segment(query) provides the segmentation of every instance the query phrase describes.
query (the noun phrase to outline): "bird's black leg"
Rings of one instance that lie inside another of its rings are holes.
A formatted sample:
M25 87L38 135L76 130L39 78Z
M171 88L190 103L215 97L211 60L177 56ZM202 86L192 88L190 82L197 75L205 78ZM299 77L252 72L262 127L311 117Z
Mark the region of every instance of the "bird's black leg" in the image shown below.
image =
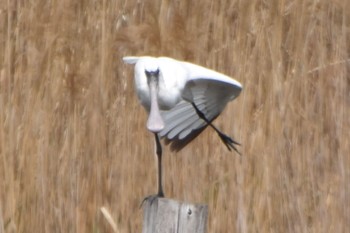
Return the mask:
M153 201L157 199L157 198L164 197L164 194L162 186L162 149L159 137L157 133L154 133L155 137L156 145L156 151L158 163L158 192L157 194L148 196L144 198L140 206L141 207L145 201L150 201L151 206L153 202Z
M154 133L156 142L156 151L158 162L158 192L157 196L160 197L164 197L164 195L162 185L162 149L159 137L157 133Z
M213 125L211 121L209 121L203 113L204 112L201 112L195 104L195 103L192 102L192 106L195 108L196 112L200 118L201 118L210 126L215 130L222 141L225 144L229 151L231 151L231 148L235 150L237 153L241 155L241 154L235 146L235 145L239 145L241 144L235 141L230 137L226 135L223 133Z

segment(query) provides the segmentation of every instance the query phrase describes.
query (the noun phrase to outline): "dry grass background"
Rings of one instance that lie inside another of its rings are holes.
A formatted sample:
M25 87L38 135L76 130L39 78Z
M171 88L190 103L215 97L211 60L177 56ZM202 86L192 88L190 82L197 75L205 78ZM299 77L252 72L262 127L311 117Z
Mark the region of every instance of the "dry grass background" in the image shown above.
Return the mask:
M347 232L350 228L350 2L346 0L257 0L179 1L93 0L89 1L49 0L24 1L16 0L0 0L0 232L113 232L100 210L105 205L116 223L116 232L142 232L142 212L138 207L143 197L156 191L156 172L153 136L145 129L146 115L138 103L133 90L132 67L122 64L121 57L125 55L164 55L197 63L217 70L233 77L245 85L242 93L214 123L243 144L240 150L243 156L228 152L210 128L177 155L165 147L164 170L165 193L168 197L186 201L209 204L208 232Z

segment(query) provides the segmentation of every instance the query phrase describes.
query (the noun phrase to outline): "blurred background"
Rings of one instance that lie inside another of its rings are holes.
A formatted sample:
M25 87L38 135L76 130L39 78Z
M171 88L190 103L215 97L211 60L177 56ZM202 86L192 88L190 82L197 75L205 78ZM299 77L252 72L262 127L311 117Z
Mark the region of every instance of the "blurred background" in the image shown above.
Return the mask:
M193 203L209 204L208 232L347 232L350 228L350 2L346 0L251 0L186 1L98 0L83 1L73 0L0 0L0 232L141 232L143 213L139 206L143 198L157 191L154 137L145 129L147 115L134 94L133 66L123 64L121 58L126 55L169 56L211 68L234 78L243 84L244 88L240 96L230 104L215 122L216 126L241 143L242 156L228 151L210 128L177 154L164 145L164 188L167 197ZM101 211L103 206L115 223L114 230Z

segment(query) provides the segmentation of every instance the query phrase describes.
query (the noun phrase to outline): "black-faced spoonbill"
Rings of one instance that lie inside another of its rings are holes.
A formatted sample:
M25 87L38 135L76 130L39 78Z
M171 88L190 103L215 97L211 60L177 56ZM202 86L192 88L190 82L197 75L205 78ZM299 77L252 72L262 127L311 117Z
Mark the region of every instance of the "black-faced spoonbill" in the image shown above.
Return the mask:
M148 130L154 133L156 144L156 152L158 160L158 194L154 197L164 197L162 185L162 171L161 167L162 151L159 137L165 138L171 142L186 142L196 136L204 129L208 126L212 127L229 150L233 149L239 153L235 146L240 144L224 134L211 123L223 110L227 103L235 98L240 94L242 87L239 82L223 74L188 62L180 61L171 58L163 57L158 58L145 56L141 57L127 57L123 58L124 63L135 64L134 76L137 95L141 103L145 108L149 114L147 125Z

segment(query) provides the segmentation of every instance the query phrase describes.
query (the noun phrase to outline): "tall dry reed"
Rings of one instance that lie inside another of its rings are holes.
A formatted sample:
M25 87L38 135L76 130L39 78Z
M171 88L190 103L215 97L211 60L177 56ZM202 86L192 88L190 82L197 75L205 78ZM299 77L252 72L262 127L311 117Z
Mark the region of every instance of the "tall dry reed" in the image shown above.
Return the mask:
M162 55L190 61L212 68L235 78L243 84L244 89L240 97L228 106L224 113L214 123L241 143L242 156L228 152L212 130L208 129L185 149L176 154L164 147L165 193L170 198L209 204L208 232L345 232L350 226L350 4L347 0L235 1L124 1L120 0L102 1L40 0L33 1L1 0L0 8L0 232L112 232L112 228L104 216L110 215L115 223L114 230L118 232L140 232L142 228L142 211L138 208L142 198L156 191L156 172L153 137L145 128L146 115L135 98L131 67L122 64L121 58L125 55Z

